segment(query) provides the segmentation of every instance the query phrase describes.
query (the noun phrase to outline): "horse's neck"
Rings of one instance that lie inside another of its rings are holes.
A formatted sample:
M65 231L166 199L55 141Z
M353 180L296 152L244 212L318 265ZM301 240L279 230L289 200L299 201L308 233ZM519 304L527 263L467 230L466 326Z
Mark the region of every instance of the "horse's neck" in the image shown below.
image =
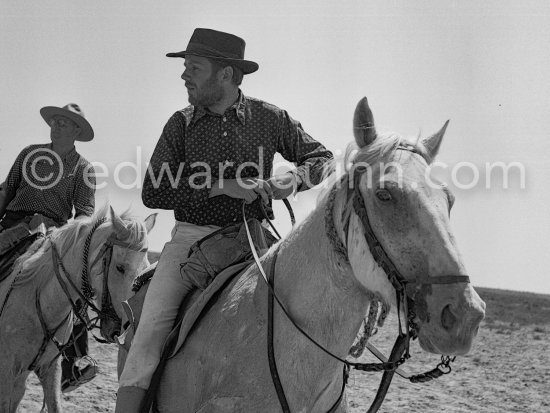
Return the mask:
M331 242L327 236L325 222L325 212L323 206L319 206L308 218L283 241L279 251L276 269L275 287L281 299L297 322L307 327L319 342L340 356L345 356L359 328L369 304L369 296L356 280L349 264L337 255Z

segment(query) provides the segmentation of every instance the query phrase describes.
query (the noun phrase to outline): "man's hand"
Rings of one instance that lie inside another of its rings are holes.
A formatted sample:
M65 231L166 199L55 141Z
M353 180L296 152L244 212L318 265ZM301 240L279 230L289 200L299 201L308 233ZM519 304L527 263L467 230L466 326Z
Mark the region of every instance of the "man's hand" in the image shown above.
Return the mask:
M284 199L293 194L297 189L298 182L296 176L292 173L283 173L285 174L276 175L266 180L255 178L233 179L224 179L213 182L209 197L213 197L221 195L226 195L233 198L242 199L247 203L251 203L260 195L264 204L268 205L270 199Z
M258 196L261 196L263 202L267 205L272 195L272 191L270 186L266 181L255 178L245 178L243 179L224 179L213 182L209 197L213 197L221 195L226 195L233 198L242 199L248 204L252 203Z
M273 199L284 199L288 197L294 193L297 189L297 185L298 185L296 177L293 173L288 172L283 174L273 176L267 180L267 184L270 186Z

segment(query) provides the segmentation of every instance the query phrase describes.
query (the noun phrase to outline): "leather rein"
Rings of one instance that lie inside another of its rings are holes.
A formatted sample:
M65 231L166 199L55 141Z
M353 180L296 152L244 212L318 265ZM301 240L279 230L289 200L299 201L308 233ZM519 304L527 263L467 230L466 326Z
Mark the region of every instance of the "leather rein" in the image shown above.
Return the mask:
M357 370L374 372L383 371L383 376L376 395L367 413L376 413L381 406L391 383L394 372L414 383L426 382L451 372L450 363L456 358L442 355L441 361L435 368L427 372L409 376L398 368L410 357L410 340L417 337L417 327L415 323L414 300L408 293L407 285L416 286L438 284L470 283L469 275L428 276L408 281L393 263L378 240L370 224L365 204L360 189L360 181L362 174L366 171L366 167L359 167L354 170L353 201L354 211L360 219L363 227L363 232L371 253L376 262L384 271L395 290L398 316L398 334L388 359L371 344L367 343L367 348L379 359L381 363L357 363L346 360L334 354L315 341L308 333L297 324L275 293L274 278L278 249L273 253L269 274L265 273L254 246L246 220L243 203L243 219L253 256L261 274L268 287L268 358L272 378L283 413L291 413L276 367L273 346L273 302L276 301L291 323L318 348L343 364L343 375L342 386L339 396L327 413L333 413L338 409L344 394L351 366ZM332 216L332 209L326 216L327 231L335 249L348 264L347 250L335 229ZM418 153L413 146L401 145L395 149ZM401 308L406 316L406 321L401 320ZM346 233L349 221L345 223Z
M44 339L38 353L28 369L33 371L45 351L50 340L56 345L58 352L55 357L51 360L50 365L69 347L73 345L78 337L71 336L67 342L63 344L55 337L57 330L74 314L86 328L87 332L99 326L103 339L93 336L99 343L115 343L114 339L105 336L101 328L103 321L111 320L120 325L121 321L113 306L108 285L109 271L114 245L118 245L127 248L132 248L129 244L116 239L116 233L112 232L102 246L94 261L89 265L89 251L92 238L97 228L107 220L104 216L95 222L87 236L84 246L81 279L81 288L79 289L64 266L63 261L55 244L50 239L51 245L53 266L56 277L71 307L70 311L60 324L52 329L48 328L44 318L40 301L40 291L37 291L36 300L37 312L44 335ZM95 292L90 283L89 270L102 258L103 289L100 309L94 304L93 299ZM76 292L81 302L76 302L72 299L70 289ZM88 307L96 314L96 318L90 319L88 313ZM138 251L146 251L145 248Z

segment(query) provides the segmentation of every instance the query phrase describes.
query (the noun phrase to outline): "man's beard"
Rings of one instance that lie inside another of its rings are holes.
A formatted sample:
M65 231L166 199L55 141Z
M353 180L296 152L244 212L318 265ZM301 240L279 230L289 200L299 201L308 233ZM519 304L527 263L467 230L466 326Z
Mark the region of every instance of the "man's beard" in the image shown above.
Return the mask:
M189 95L188 99L190 104L197 106L209 107L221 101L224 96L224 91L222 87L215 76L211 76L204 85L199 88L194 88L195 96Z

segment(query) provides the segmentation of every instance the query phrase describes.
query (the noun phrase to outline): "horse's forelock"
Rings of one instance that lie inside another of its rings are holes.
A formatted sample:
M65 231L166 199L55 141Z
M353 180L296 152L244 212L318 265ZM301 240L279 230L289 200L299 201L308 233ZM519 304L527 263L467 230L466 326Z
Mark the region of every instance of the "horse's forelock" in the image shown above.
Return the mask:
M127 228L129 231L128 236L124 239L120 240L127 243L131 248L139 250L146 249L148 248L147 235L147 230L144 223L138 220L134 219L123 219Z
M343 162L343 169L346 174L341 178L335 171L339 170L335 166L335 160L332 160L330 165L324 169L325 173L322 177L327 180L326 191L321 192L320 201L330 192L332 187L337 184L342 185L347 184L349 177L347 176L357 164L368 165L372 167L376 167L393 153L399 145L405 143L414 147L427 160L426 149L419 138L414 140L404 138L400 135L396 133L379 134L376 138L370 145L360 148L354 143L350 143L347 147Z
M140 220L139 220L132 214L130 209L126 209L120 216L125 225L125 226L128 231L128 236L123 239L118 240L128 243L131 248L140 250L148 248L147 235L147 230L144 223Z
M352 166L357 163L367 164L374 167L385 159L395 151L399 144L408 141L398 134L389 132L389 133L379 134L373 142L367 146L360 148L355 147L355 149L348 147L345 162L346 171L349 172Z

